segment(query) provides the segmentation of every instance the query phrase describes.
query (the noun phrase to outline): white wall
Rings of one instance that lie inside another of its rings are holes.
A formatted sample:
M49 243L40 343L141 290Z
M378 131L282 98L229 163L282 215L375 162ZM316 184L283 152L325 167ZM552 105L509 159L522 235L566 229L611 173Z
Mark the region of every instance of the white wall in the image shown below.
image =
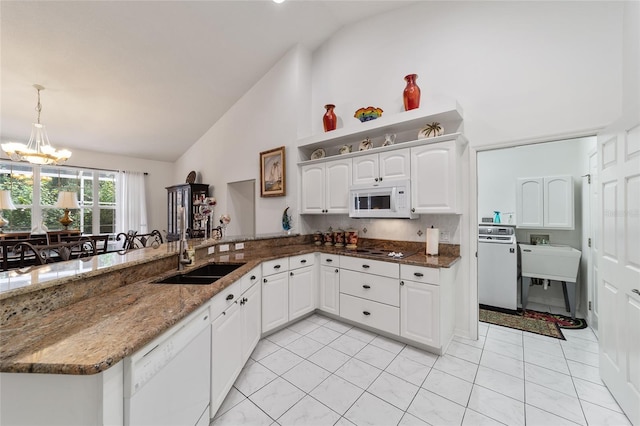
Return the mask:
M470 142L469 163L470 176L464 189L471 206L475 200L475 150L483 147L507 145L518 141L579 132L604 126L620 115L622 90L622 2L421 2L341 29L311 56L300 47L291 51L268 73L176 163L174 178L182 180L189 170L201 171L203 182L214 185L219 204L216 215L225 212L226 182L259 178L258 152L283 145L287 145L287 198L257 199L257 233L280 231L281 212L288 204L293 209L294 231L308 232L327 225L329 220L300 218L297 213L296 139L322 132L321 118L326 102L335 104L340 126L354 122L353 114L358 108L371 105L381 107L387 115L401 112L405 74L418 73L423 106L444 98L457 100L464 109L464 131ZM456 321L457 333L473 335L476 280L469 272L474 268L475 236L468 206L457 230L463 258ZM431 219L425 217L418 222L403 223L395 234L396 239L413 239L417 228L430 225ZM372 235L383 235L392 222L372 225Z
M180 180L191 170L199 171L201 182L213 185L213 194L218 202L214 212L216 218L228 211L227 183L256 179L256 233L262 234L282 231L281 220L283 211L288 205L294 217L297 213L297 194L298 188L296 143L300 132L309 132L308 118L309 92L308 79L311 54L298 46L290 51L176 162L174 179ZM286 145L286 197L260 198L260 172L259 152Z

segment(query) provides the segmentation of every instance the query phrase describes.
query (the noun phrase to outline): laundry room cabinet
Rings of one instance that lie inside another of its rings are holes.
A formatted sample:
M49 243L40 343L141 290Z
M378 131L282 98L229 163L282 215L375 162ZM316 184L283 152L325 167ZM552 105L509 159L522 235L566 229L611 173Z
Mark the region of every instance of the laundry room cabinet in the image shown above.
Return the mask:
M534 229L555 229L574 230L574 188L573 177L569 175L557 176L517 178L516 197L516 224L517 228Z

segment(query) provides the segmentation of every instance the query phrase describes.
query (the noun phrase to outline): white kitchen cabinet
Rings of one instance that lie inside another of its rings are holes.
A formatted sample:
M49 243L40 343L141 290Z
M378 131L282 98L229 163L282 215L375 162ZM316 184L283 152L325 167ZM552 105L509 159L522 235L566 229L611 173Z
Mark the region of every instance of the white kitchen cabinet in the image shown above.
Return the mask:
M348 193L351 182L351 174L352 160L349 158L307 165L301 167L301 213L322 214L322 213L337 214L344 214L349 212L349 200Z
M419 214L461 213L461 164L464 147L458 139L435 143L411 148L411 192L412 212Z
M458 264L454 264L451 268L429 268L407 265L400 265L400 336L431 347L441 354L445 351L453 335L454 323L454 287L456 283L458 270Z
M259 341L261 334L261 309L260 286L257 268L229 287L233 291L224 297L225 301L232 293L235 297L228 304L226 309L213 320L211 328L211 393L210 418L213 418L246 362ZM245 285L249 285L248 289L243 292ZM213 298L225 295L220 293Z
M365 155L353 158L353 173L352 184L357 185L364 184L375 185L379 182L397 180L408 180L410 177L410 150L405 148L374 154Z
M289 319L288 313L289 307L288 271L284 271L279 273L263 277L262 290L262 333L265 333L282 325L287 323Z
M289 272L289 320L292 321L315 309L315 270L313 266L307 266Z
M320 254L320 274L318 294L319 294L318 309L322 311L336 315L339 315L340 271L339 255Z
M216 318L212 323L212 349L211 364L212 368L211 381L211 394L210 417L213 418L236 379L244 363L242 356L242 313L239 305L236 300L231 306Z
M517 179L516 200L516 223L518 228L533 229L546 229L544 228L574 230L574 187L572 175L556 176L521 178Z

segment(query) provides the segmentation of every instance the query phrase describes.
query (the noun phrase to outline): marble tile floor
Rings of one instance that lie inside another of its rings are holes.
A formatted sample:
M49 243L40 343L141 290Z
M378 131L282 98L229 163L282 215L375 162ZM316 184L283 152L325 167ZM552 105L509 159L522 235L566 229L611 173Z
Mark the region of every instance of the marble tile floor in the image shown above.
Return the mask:
M631 425L599 378L597 340L591 329L563 330L565 341L480 322L480 338L476 341L456 337L443 357L435 355L323 316L314 314L260 341L212 422L213 426L234 425L318 425L356 426L378 425Z

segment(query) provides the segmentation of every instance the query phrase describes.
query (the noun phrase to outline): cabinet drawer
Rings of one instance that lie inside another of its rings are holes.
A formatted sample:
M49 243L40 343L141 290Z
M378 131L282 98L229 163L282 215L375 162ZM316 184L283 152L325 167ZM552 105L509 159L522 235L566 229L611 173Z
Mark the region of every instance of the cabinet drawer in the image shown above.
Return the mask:
M314 265L315 261L315 253L309 253L303 255L293 256L289 257L289 269L292 270L298 268Z
M400 276L402 280L410 280L412 281L426 283L440 285L440 268L432 268L409 265L400 265Z
M340 256L338 255L327 254L321 253L320 256L320 261L322 265L338 267L340 266Z
M397 335L399 335L399 308L356 297L345 294L340 294L340 316L347 319L384 331Z
M377 275L385 276L398 279L399 275L399 264L388 262L365 259L346 256L340 256L340 267L343 268L359 272L364 272Z
M214 296L211 300L211 317L216 318L232 304L238 300L243 292L241 282L237 281Z
M285 258L278 259L262 262L262 270L263 276L267 276L273 274L289 270L289 257Z
M246 274L239 280L241 284L241 289L240 291L242 295L245 292L252 286L257 283L261 282L261 269L259 265Z
M399 283L397 278L392 278L352 271L351 270L341 269L340 274L340 292L378 302L399 307Z

